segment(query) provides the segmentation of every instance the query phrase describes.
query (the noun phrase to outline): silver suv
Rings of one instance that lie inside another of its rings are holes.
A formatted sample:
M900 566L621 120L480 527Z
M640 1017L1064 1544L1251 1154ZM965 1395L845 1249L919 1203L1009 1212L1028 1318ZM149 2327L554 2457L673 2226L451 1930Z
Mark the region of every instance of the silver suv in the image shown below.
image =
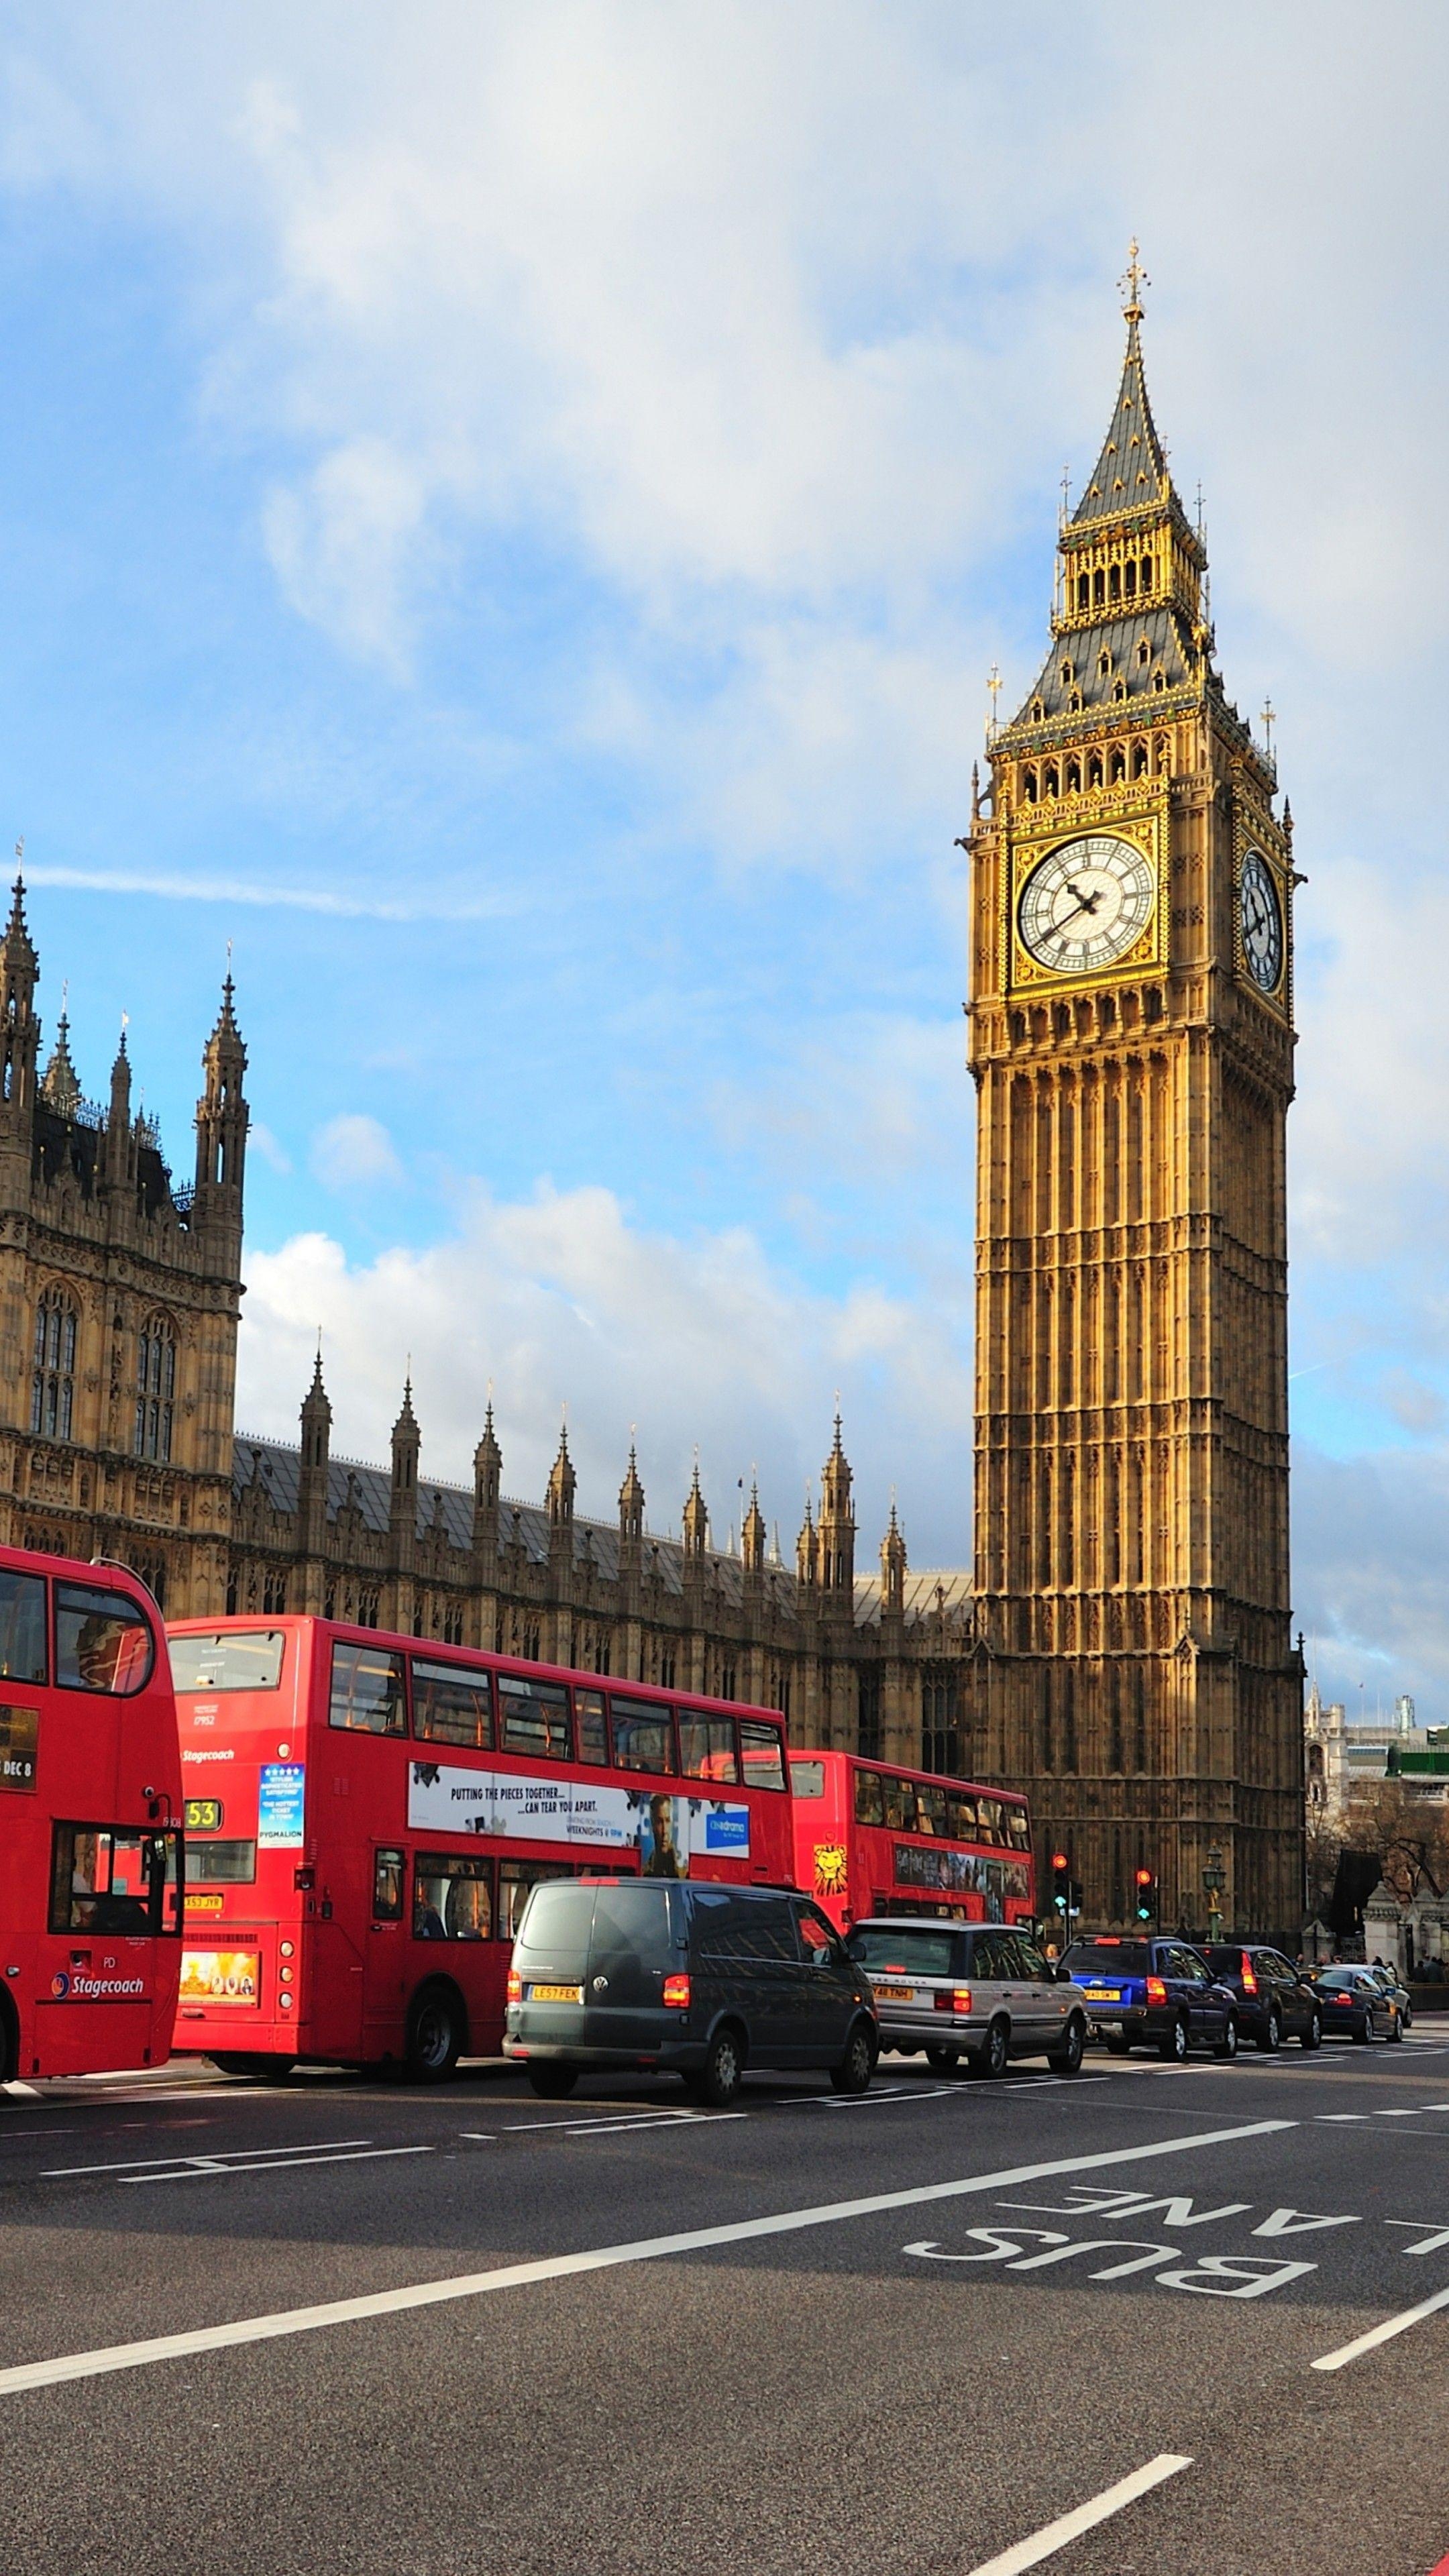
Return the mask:
M927 1917L878 1917L856 1922L847 1937L847 1948L871 1980L882 2045L910 2055L923 2048L928 2065L938 2073L952 2073L962 2061L971 2076L1000 2076L1011 2058L1045 2055L1054 2072L1074 2076L1080 2069L1088 2029L1079 1989L1060 1979L1026 1931L1001 1925L967 1924Z

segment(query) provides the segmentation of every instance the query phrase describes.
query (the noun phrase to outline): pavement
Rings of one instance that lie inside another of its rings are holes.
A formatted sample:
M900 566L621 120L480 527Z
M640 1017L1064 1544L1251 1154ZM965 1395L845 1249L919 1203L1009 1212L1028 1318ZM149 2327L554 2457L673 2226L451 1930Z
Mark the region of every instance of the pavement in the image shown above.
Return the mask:
M698 2113L674 2084L587 2078L567 2103L538 2102L510 2068L479 2064L437 2090L318 2072L266 2089L185 2060L155 2075L0 2089L0 2571L7 2576L541 2576L742 2569L754 2576L1014 2576L1037 2564L1069 2576L1426 2576L1449 2554L1449 2467L1441 2430L1449 2335L1449 2021L1420 2021L1404 2043L1166 2065L1091 2054L1075 2082L1026 2062L995 2084L931 2077L920 2060L885 2057L870 2095L840 2100L813 2077L750 2078L734 2113Z

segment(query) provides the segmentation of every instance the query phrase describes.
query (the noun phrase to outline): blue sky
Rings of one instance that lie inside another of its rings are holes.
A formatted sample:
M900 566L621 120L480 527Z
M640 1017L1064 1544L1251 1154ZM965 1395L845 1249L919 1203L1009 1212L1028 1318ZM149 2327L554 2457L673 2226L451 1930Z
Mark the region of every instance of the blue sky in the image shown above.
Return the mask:
M1442 513L1445 30L1432 7L1220 9L1207 47L1198 14L908 6L444 7L12 8L0 44L0 831L23 836L50 1020L64 979L85 1086L103 1091L123 1008L137 1074L179 1167L229 938L253 1072L242 1422L289 1431L321 1324L341 1449L380 1454L410 1353L430 1467L464 1474L491 1378L512 1491L538 1492L566 1402L585 1507L609 1513L633 1424L655 1526L675 1525L695 1448L721 1540L753 1466L788 1548L840 1389L868 1547L896 1489L914 1564L969 1559L971 1094L962 1066L963 830L993 659L1019 699L1043 650L1059 476L1094 459L1121 357L1116 280L1133 230L1147 255L1149 383L1184 493L1205 485L1221 662L1245 711L1272 695L1299 843L1300 1100L1292 1115L1296 1593L1324 1686L1449 1707L1449 1325L1444 1294L1447 890L1437 772L1446 570Z

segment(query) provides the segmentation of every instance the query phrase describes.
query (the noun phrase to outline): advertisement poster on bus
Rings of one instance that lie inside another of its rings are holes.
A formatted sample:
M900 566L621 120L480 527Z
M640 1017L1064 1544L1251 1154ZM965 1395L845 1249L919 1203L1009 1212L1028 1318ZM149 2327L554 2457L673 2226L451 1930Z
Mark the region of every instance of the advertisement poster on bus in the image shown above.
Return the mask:
M35 1788L38 1729L37 1709L0 1705L0 1790L34 1793Z
M408 1811L409 1828L588 1846L596 1850L636 1851L644 1875L687 1877L692 1856L750 1857L749 1809L746 1805L688 1795L650 1792L416 1761L410 1767Z
M266 1849L301 1848L304 1843L304 1813L305 1765L279 1762L261 1765L258 1798L258 1846Z
M259 2000L259 1951L252 1949L202 1951L186 1949L182 1957L179 1998L182 2004L255 2008Z

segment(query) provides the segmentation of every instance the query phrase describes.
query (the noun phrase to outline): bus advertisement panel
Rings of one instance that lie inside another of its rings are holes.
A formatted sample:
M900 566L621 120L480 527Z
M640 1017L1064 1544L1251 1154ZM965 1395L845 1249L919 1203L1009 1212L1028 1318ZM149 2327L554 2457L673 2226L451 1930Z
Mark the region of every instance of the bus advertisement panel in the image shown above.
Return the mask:
M175 1705L159 1615L143 1585L121 1569L0 1548L0 2080L83 2074L163 2064L169 2053L177 1994L182 1928L182 1792Z
M1035 1883L1027 1802L1018 1795L841 1753L791 1751L796 1884L819 1899L842 1931L862 1917L895 1914L930 1915L966 1920L1030 1923L1035 1920Z
M310 1618L174 1623L168 1633L180 1718L189 1851L185 1946L176 2046L212 2056L226 2070L279 2073L298 2061L402 2064L423 2080L448 2073L458 2055L499 2052L512 1938L528 1890L538 1878L599 1871L787 1884L793 1861L783 1724L778 1714Z

